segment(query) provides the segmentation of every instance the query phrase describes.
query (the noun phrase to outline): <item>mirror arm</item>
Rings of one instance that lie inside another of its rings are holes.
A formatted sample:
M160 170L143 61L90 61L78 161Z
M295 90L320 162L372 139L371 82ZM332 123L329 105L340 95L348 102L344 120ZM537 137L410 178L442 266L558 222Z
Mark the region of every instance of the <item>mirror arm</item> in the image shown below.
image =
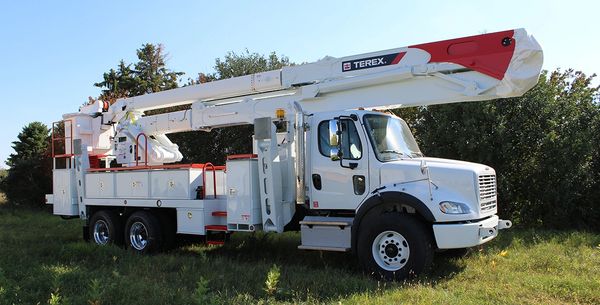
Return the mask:
M344 168L347 168L352 170L356 168L358 165L358 163L354 162L350 162L348 166L344 165L342 162L343 159L340 158L340 166Z
M348 168L353 170L358 167L358 162L350 162L349 165L344 165L343 160L343 153L342 149L343 137L343 132L341 123L341 119L350 119L354 121L358 121L358 117L356 114L352 114L348 116L344 115L334 118L336 124L336 128L335 133L337 140L336 146L337 154L331 154L331 161L335 161L339 160L339 163L342 168ZM333 157L336 156L337 160ZM331 127L330 130L331 132Z

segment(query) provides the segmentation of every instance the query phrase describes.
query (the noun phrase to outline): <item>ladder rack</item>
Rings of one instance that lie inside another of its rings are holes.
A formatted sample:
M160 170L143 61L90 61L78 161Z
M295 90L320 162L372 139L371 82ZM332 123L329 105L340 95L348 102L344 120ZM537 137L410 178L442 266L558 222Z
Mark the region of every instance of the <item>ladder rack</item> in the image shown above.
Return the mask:
M53 159L53 169L56 169L56 159L64 159L66 168L72 168L73 146L73 122L69 119L58 121L52 123L51 140L51 156ZM63 153L57 153L57 146L60 146L60 143L62 143L63 149ZM62 123L62 137L57 136L56 133L60 131ZM67 124L69 132L67 137Z

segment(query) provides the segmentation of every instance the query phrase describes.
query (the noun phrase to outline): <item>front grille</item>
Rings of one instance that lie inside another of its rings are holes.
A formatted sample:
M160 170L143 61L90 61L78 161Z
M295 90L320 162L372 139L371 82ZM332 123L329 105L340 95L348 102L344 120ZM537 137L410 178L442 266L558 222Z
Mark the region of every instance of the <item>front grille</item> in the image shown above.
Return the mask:
M496 208L496 200L492 200L494 201L484 202L483 201L480 205L481 212L484 212L492 210Z
M492 210L496 208L496 175L482 175L478 177L479 187L480 210L483 212Z

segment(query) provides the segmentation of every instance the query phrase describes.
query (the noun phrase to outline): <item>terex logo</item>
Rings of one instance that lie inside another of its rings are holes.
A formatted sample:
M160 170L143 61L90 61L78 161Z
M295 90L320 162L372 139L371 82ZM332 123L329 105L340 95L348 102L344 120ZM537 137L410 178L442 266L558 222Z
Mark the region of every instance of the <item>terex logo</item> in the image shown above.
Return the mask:
M363 60L355 62L353 62L354 68L364 68L382 65L385 65L386 63L383 57L380 58Z
M359 59L350 61L346 61L342 63L342 72L345 72L355 70L371 68L383 66L396 64L400 62L400 61L407 52L398 52L400 53L395 53L379 56Z

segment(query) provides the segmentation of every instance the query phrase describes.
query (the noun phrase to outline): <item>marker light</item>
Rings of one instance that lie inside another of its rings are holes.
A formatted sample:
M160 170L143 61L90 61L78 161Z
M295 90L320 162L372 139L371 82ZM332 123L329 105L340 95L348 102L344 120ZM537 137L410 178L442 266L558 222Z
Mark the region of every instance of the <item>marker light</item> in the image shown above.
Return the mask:
M278 109L276 109L276 117L281 120L284 119L285 115L285 110L280 108Z

